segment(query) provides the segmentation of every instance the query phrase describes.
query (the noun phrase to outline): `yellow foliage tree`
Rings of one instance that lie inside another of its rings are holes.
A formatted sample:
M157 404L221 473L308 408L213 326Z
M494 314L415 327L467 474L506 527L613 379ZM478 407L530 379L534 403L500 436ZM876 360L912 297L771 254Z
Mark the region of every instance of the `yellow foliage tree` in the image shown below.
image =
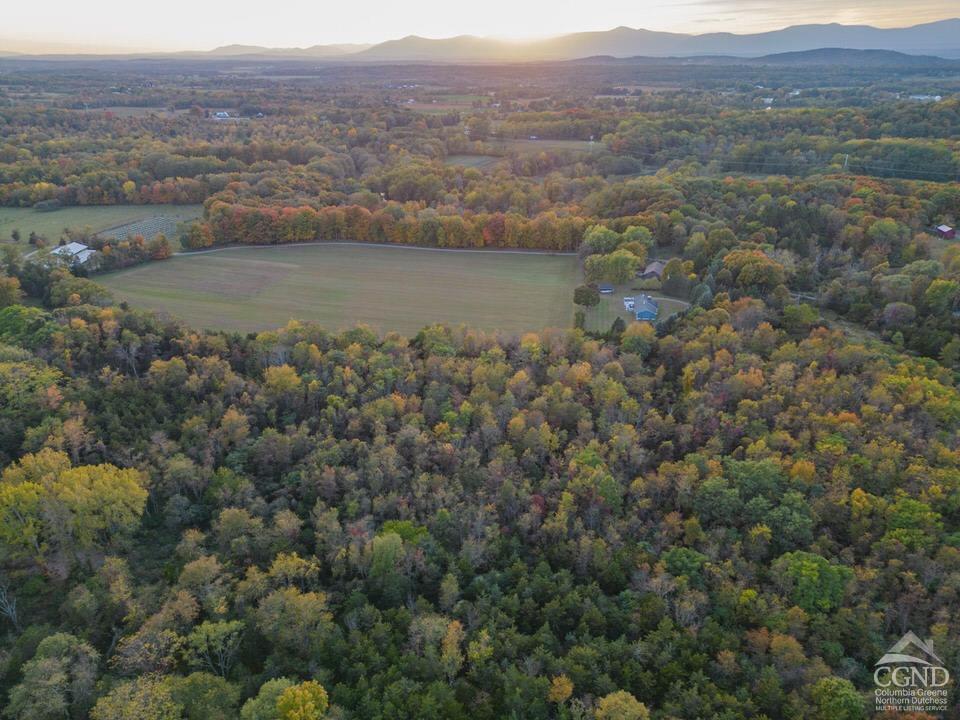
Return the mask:
M282 720L318 720L325 715L329 706L328 696L322 685L315 681L310 680L287 688L278 696L276 708L278 717Z
M564 703L572 694L574 686L571 680L565 675L561 674L552 679L547 698L549 702L560 704Z
M462 624L457 620L453 620L448 624L447 629L441 644L441 662L447 675L448 679L452 681L459 671L463 663L463 655L461 651L461 644L465 635Z
M137 469L122 469L109 464L71 467L69 458L64 453L46 449L36 454L28 454L16 464L6 469L0 477L0 543L10 552L29 556L36 561L45 561L49 552L67 553L88 551L106 544L116 535L128 532L136 526L143 512L148 493L144 476Z
M624 691L617 691L602 698L598 704L595 713L595 720L649 720L649 712L646 706L628 692Z

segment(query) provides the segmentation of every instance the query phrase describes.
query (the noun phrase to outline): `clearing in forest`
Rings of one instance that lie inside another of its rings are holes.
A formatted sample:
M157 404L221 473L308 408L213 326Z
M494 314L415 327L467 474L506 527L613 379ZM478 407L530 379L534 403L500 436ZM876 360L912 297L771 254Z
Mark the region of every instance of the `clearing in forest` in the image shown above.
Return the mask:
M258 331L279 327L291 319L313 320L333 330L364 323L382 332L395 330L411 335L430 323L441 322L515 333L552 327L568 327L573 319L572 290L579 276L578 260L575 256L495 251L439 251L431 249L365 245L331 244L308 246L241 247L178 256L95 278L135 306L167 312L197 327Z

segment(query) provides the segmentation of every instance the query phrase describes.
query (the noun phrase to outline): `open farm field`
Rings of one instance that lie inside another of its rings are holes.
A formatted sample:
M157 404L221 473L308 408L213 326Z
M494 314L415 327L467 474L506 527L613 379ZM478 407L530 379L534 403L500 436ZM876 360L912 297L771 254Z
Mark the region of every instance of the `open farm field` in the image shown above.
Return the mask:
M333 329L364 323L380 331L398 330L410 334L431 323L444 322L515 333L555 326L568 326L572 317L571 293L578 275L577 257L507 252L443 251L394 247L333 244L329 245L234 248L206 253L182 254L163 262L153 263L97 278L121 298L142 307L168 312L199 327L254 331L277 327L294 318L315 321Z
M149 220L164 219L163 232L169 233L171 225L175 228L177 223L197 218L202 214L202 205L113 205L99 206L66 207L52 211L40 212L31 208L16 208L0 207L0 242L11 242L11 231L18 229L21 234L21 243L25 245L31 231L46 238L55 245L65 228L89 228L96 233L116 229L119 237L127 235L121 228L138 223L144 223L144 227L134 232L149 232Z

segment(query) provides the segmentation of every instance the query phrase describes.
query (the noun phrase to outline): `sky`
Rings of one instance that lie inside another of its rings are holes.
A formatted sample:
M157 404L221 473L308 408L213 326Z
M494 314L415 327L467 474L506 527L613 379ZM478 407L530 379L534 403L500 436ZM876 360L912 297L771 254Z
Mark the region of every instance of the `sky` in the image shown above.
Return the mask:
M958 0L676 0L485 0L479 3L444 0L368 0L362 3L331 2L327 0L231 0L164 0L160 2L132 2L128 0L46 0L46 2L9 2L0 15L0 49L23 52L91 51L204 50L233 43L280 47L304 47L317 44L374 43L414 34L426 37L446 37L463 34L509 38L543 37L588 30L605 30L622 25L686 33L724 31L743 33L776 29L792 24L838 22L892 28L959 16Z

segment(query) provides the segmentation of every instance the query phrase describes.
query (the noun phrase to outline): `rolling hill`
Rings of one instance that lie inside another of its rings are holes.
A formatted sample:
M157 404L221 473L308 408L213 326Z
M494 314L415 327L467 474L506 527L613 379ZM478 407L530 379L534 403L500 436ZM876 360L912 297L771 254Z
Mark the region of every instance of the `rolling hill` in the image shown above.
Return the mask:
M739 65L762 66L846 66L912 68L960 68L960 59L952 59L929 55L913 55L895 51L879 50L864 50L840 48L819 48L811 50L777 53L754 57L723 55L706 55L689 57L675 56L637 56L622 58L609 55L584 57L563 62L574 64L655 65Z
M960 67L960 60L952 59L929 55L915 55L889 50L834 48L821 48L814 50L786 52L745 59L750 64L809 66L822 65L855 65L863 67Z
M576 33L549 39L527 42L513 42L470 36L436 39L411 36L378 44L347 57L353 60L373 61L462 62L536 60L564 60L603 55L615 57L649 56L656 57L670 56L687 57L708 55L755 56L828 48L895 51L907 54L922 54L960 58L960 19L951 19L904 28L884 29L867 26L850 26L835 24L793 26L781 30L752 34L715 33L692 35L619 27L608 31Z
M902 28L880 28L864 25L820 24L791 26L780 30L752 34L712 33L696 35L620 27L605 31L573 33L552 38L527 41L511 41L466 35L434 39L413 35L372 45L358 44L316 45L304 48L272 48L249 45L228 45L208 51L169 53L137 53L138 57L161 57L209 59L252 58L267 60L319 59L333 61L401 63L410 62L463 63L536 61L558 61L605 56L613 58L729 56L747 58L825 49L885 51L914 55L960 58L960 17ZM0 41L0 57L7 51L24 52L23 48ZM83 51L63 49L75 54Z
M233 44L235 45L222 46L206 52L195 52L187 54L198 56L225 57L258 56L274 56L287 58L310 57L333 57L346 55L363 51L373 46L366 44L350 44L316 45L305 48L271 48L260 46L243 45Z

